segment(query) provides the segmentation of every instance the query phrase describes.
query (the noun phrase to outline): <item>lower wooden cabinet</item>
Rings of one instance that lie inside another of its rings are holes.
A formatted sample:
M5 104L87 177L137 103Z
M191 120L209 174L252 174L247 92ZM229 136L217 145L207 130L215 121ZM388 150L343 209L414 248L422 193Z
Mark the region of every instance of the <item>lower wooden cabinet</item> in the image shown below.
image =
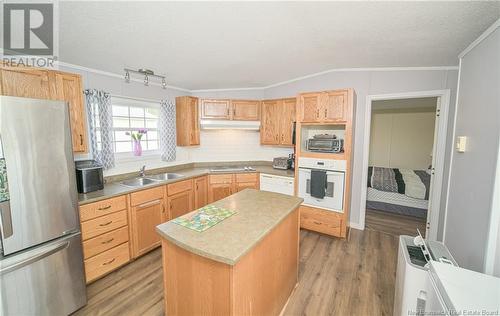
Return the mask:
M346 224L343 219L343 214L331 211L324 210L307 206L301 205L300 208L300 227L306 229L314 231L333 236L345 238L347 233L346 230Z
M130 261L129 224L129 210L127 206L127 196L124 195L80 206L80 216L82 235L86 282L89 283L99 278Z
M167 186L168 198L168 219L170 220L190 212L194 209L193 205L194 201L193 190L193 180L184 180Z
M231 174L209 175L208 196L208 204L224 198L247 188L259 189L259 178L258 173L245 173L243 174Z
M156 231L156 226L162 223L165 216L164 197L164 186L154 188L135 192L130 194L131 208L130 213L131 223L132 257L136 258L141 255L146 253L160 245L160 238Z
M194 179L194 209L198 209L208 204L208 176L204 176Z

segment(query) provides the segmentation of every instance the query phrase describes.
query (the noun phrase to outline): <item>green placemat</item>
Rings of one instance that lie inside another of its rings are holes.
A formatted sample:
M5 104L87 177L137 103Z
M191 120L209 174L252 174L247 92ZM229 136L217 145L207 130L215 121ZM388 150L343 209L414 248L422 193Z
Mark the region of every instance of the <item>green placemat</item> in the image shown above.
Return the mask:
M202 232L215 225L236 213L235 211L214 206L206 206L199 209L197 212L181 216L173 220L174 223L187 228L200 232Z

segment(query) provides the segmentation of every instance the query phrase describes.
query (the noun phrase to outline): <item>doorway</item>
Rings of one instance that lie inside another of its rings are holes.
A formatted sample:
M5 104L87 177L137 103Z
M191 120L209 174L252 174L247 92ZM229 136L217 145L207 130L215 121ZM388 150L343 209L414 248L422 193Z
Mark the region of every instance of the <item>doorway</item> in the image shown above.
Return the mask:
M394 235L404 234L415 235L417 228L430 240L436 240L437 236L442 189L449 95L449 90L434 91L368 96L365 115L365 140L363 158L363 175L364 183L361 193L361 212L360 224L365 228L381 230Z

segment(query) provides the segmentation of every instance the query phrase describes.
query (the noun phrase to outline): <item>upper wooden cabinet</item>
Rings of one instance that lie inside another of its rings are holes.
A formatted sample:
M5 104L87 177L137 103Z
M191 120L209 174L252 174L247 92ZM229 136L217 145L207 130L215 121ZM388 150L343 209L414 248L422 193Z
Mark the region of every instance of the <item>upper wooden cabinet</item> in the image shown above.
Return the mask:
M9 66L5 65L0 65L0 91L2 95L41 99L58 100L62 100L68 102L72 137L73 149L74 152L87 152L86 123L82 89L81 75L35 68Z
M337 90L333 91L330 91L314 93L304 93L299 95L299 118L300 122L309 122L313 123L317 122L321 123L328 122L338 122L343 123L347 121L346 112L346 107L348 90Z
M4 66L0 70L1 83L0 87L2 95L31 98L42 99L53 99L55 96L55 91L54 82L49 80L49 73L47 70L35 69L20 67L8 67Z
M260 101L252 100L231 100L232 114L232 120L251 120L258 121L260 118Z
M200 132L198 116L198 98L194 97L186 96L176 97L176 128L177 146L191 146L200 144Z
M261 144L268 145L274 145L293 146L293 126L296 114L296 98L286 98L288 99L269 100L262 101L261 130L260 129Z
M82 83L80 75L56 72L54 73L56 85L57 99L65 101L69 103L70 119L72 134L73 152L87 152L87 146L85 116L83 97L82 91L83 91Z
M200 99L201 117L203 119L235 120L259 120L260 116L260 101L254 100L240 100L218 99Z
M205 119L231 119L231 101L226 99L201 99L200 101L201 113L201 117Z

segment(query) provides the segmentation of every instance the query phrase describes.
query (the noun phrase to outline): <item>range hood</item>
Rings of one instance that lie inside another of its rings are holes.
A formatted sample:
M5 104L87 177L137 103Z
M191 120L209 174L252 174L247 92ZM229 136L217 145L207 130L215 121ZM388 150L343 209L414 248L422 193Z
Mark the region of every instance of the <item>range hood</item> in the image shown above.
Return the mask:
M260 121L247 121L225 120L213 120L201 119L200 124L201 129L207 130L212 129L228 129L249 130L253 130L258 131L260 128Z

